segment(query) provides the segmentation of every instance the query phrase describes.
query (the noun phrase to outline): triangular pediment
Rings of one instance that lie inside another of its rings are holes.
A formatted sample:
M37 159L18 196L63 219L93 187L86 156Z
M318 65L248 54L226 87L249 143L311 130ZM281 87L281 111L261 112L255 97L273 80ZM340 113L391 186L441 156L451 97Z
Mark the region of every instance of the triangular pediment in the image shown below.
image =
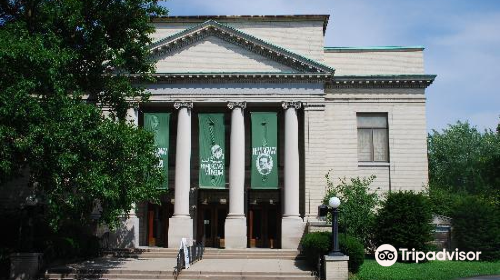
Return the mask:
M211 35L183 47L157 57L156 68L156 72L160 73L173 72L177 73L190 72L190 73L197 72L246 72L299 73L300 71L282 63L231 43L216 36Z
M330 67L240 31L236 29L219 23L214 20L210 20L160 40L151 45L152 59L156 60L156 73L163 73L245 73L254 72L267 73L299 73L334 74L334 69Z

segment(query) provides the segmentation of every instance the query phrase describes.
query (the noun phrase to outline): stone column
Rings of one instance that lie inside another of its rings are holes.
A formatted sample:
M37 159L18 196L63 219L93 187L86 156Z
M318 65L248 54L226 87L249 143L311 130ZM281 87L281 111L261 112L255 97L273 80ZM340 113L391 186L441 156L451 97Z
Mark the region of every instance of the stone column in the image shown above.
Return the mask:
M283 102L282 106L285 111L285 121L284 174L284 202L282 222L282 248L297 249L304 232L305 224L300 216L299 209L299 182L300 176L298 135L299 137L298 125L297 110L301 108L301 102Z
M232 110L231 115L230 155L229 178L229 212L225 222L225 247L229 249L247 248L247 230L246 219L244 209L244 193L245 171L245 135L244 110L246 106L246 102L228 102L228 108Z
M175 176L174 212L173 217L169 219L168 240L168 248L179 248L180 244L182 238L187 238L188 242L192 242L193 236L193 221L190 216L189 211L190 178L191 144L191 111L193 104L189 102L176 102L173 107L178 110L177 139L176 143Z

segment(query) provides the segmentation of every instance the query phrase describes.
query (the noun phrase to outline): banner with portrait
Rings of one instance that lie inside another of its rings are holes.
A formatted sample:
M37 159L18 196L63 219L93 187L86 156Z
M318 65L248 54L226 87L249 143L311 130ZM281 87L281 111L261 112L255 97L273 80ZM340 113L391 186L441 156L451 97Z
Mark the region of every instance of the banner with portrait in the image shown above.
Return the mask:
M251 115L252 140L251 159L251 189L278 189L278 169L277 146L277 113L271 112L252 112Z
M166 189L168 188L168 163L169 141L169 131L170 113L144 113L144 128L154 134L154 143L158 149L157 152L160 159L159 166L163 171L164 177L165 179L163 183L159 188Z
M224 114L220 113L214 114L199 114L199 160L200 164L199 173L199 184L200 188L204 188L221 189L225 188L225 137Z

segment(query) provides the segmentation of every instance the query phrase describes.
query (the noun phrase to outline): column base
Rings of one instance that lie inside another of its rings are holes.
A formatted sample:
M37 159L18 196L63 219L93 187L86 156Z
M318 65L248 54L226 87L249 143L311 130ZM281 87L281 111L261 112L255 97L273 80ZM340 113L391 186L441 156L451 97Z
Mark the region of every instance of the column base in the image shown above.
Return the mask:
M281 241L282 249L298 249L302 236L303 236L306 224L300 217L282 217Z
M246 216L228 216L225 221L225 249L242 249L247 248L247 231Z
M348 280L348 263L349 257L345 255L341 256L332 256L326 255L324 256L325 260L325 279L328 280Z
M189 216L185 217L177 217L175 216L169 219L168 240L168 248L179 248L181 243L181 238L187 238L189 244L193 243L193 220Z

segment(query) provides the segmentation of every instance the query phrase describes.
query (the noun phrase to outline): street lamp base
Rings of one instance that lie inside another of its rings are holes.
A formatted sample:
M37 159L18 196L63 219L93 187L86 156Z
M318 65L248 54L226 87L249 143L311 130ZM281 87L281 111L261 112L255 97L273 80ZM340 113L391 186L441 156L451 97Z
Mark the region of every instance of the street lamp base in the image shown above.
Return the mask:
M338 251L336 252L331 252L327 255L330 256L345 256L342 252Z

